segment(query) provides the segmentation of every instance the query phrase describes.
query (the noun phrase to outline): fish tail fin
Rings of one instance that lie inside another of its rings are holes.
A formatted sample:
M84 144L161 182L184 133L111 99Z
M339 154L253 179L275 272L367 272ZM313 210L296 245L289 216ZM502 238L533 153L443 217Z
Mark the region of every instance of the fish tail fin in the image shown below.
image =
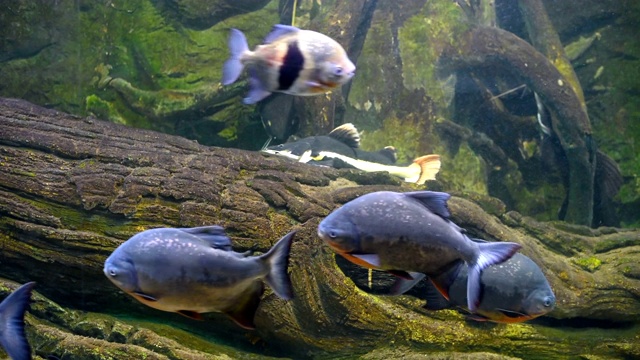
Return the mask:
M24 328L24 315L29 305L32 290L36 282L30 282L23 285L3 300L0 306L0 313L3 320L0 326L0 343L7 353L12 359L31 359L31 349L26 338Z
M431 154L423 156L414 159L413 164L417 164L420 168L420 174L417 181L414 182L417 184L424 184L428 180L435 180L435 175L440 171L441 163L440 156L436 154Z
M278 296L286 300L289 300L293 298L293 294L291 282L287 272L291 244L295 234L295 230L286 235L275 244L270 251L260 257L260 259L266 263L269 270L268 274L265 279L266 282Z
M481 274L483 270L490 266L504 262L510 258L521 248L520 244L509 242L488 242L486 243L477 243L479 250L475 263L469 264L469 269L467 287L467 294L468 308L470 312L474 313L479 305L481 296Z
M227 85L231 84L237 80L241 73L244 67L241 61L243 54L249 52L248 44L245 35L240 30L232 28L229 36L228 45L230 52L230 57L224 62L222 73L223 73L222 84Z

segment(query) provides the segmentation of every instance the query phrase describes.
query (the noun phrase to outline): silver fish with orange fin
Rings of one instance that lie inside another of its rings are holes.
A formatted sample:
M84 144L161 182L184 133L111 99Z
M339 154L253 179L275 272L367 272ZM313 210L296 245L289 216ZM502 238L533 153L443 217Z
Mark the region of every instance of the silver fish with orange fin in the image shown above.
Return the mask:
M256 47L254 51L250 51L246 38L240 30L232 29L229 37L228 44L230 51L230 57L223 65L222 85L229 85L237 80L245 66L248 68L250 90L247 97L242 101L246 104L254 104L265 98L273 92L281 92L293 95L306 96L323 94L345 83L353 77L356 67L349 59L343 47L331 38L323 34L308 30L302 30L292 26L282 25L275 25L265 39L263 44Z
M484 270L480 278L482 290L480 301L476 313L467 315L468 319L478 321L487 321L499 323L517 323L530 320L546 314L555 309L556 299L550 285L541 269L533 260L522 254L518 253L501 264L493 265ZM437 310L451 308L459 308L467 311L467 301L466 284L468 280L468 273L463 261L459 261L449 269L436 277L428 279L424 296L427 301L425 308L431 310ZM424 274L410 273L414 280L397 279L389 294L397 295L406 292L418 282L424 278ZM475 242L486 242L479 239L471 239Z
M466 286L468 308L473 314L479 305L481 294L480 277L484 269L491 265L503 262L511 257L522 247L518 244L509 242L477 243L469 239L461 228L449 220L450 214L446 204L450 195L442 192L424 191L401 193L386 191L380 191L367 194L350 201L334 211L321 221L318 227L318 235L335 251L353 263L369 268L383 270L402 278L413 280L411 272L421 273L431 277L435 277L449 270L451 266L460 260L465 262L469 270Z
M115 249L105 262L104 273L112 283L147 306L164 311L175 312L193 319L201 319L201 313L221 312L226 314L239 325L247 329L255 328L254 317L263 293L262 279L271 287L277 296L287 300L293 297L291 285L287 270L290 248L295 232L291 232L278 241L267 253L259 256L250 256L246 253L238 253L231 250L231 241L220 226L206 226L193 228L162 228L147 230L135 235Z

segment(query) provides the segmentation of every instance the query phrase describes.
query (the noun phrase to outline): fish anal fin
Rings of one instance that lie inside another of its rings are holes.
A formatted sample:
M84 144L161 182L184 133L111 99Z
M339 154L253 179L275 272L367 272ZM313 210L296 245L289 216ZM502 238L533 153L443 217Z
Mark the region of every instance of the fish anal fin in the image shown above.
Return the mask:
M181 311L177 311L177 313L191 319L195 320L199 320L199 321L203 320L202 314L199 313L194 311L188 310L179 310Z
M450 301L449 290L455 281L458 275L461 268L467 265L461 260L457 260L447 265L441 269L439 275L430 276L430 281L438 292L448 301L449 299Z
M427 302L424 308L430 310L439 310L446 309L452 307L449 301L435 285L432 281L429 281L426 288L425 298Z
M224 312L228 316L238 325L245 329L251 330L255 329L254 318L261 300L261 296L264 290L263 283L258 281L252 291L248 292L244 298L239 299L238 304Z
M254 104L265 98L271 94L271 91L268 91L256 74L254 70L249 71L249 77L248 81L249 83L250 89L247 96L243 99L243 103L247 105Z
M388 273L393 275L399 278L409 281L413 281L414 279L408 272L401 270L387 270Z
M408 291L412 288L423 279L425 278L425 274L414 272L409 272L409 275L414 279L409 280L398 277L395 282L390 289L389 294L392 295L399 295L403 294Z

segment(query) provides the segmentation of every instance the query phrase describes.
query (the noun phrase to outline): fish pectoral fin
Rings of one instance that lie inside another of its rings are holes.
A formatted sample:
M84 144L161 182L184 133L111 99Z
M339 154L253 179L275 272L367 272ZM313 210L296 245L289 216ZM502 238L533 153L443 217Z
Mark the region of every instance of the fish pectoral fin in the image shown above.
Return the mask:
M380 257L376 254L350 254L351 256L356 258L368 265L370 265L366 267L377 268L375 269L380 268L381 264ZM411 278L409 277L409 279L413 279ZM408 273L407 276L409 276Z
M409 281L414 281L414 279L411 275L411 274L405 271L401 270L387 270L388 273L393 275L399 278Z
M157 300L156 298L150 295L140 292L134 292L134 295L143 299L147 301L156 302Z
M515 311L497 308L496 310L508 317L511 318L517 318L526 317L529 315Z
M191 319L196 320L203 320L202 314L199 313L194 311L188 310L178 310L177 313Z

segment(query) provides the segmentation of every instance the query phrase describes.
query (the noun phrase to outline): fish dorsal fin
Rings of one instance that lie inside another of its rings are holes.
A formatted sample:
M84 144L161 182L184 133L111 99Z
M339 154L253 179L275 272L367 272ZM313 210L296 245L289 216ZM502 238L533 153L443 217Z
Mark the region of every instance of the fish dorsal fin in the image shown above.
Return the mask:
M397 150L392 146L387 146L377 152L391 160L394 163L398 162L397 161Z
M264 285L260 282L248 293L246 293L247 296L239 301L235 306L225 312L230 318L240 326L246 329L252 330L255 329L254 317L261 300L261 296L264 291Z
M263 42L264 44L268 44L273 42L279 38L286 35L294 33L300 31L300 29L296 27L287 25L277 24L272 27L271 31L265 38Z
M355 126L351 123L346 123L337 127L330 132L328 136L345 144L353 148L358 148L360 144L360 136L358 131Z
M403 194L417 200L434 213L445 219L449 219L450 213L447 204L448 199L451 197L449 193L430 191L418 191L414 192L407 192Z
M227 251L231 251L232 249L231 239L227 236L223 227L216 225L211 226L207 226L188 228L180 228L180 230L200 238L209 243L213 248Z

